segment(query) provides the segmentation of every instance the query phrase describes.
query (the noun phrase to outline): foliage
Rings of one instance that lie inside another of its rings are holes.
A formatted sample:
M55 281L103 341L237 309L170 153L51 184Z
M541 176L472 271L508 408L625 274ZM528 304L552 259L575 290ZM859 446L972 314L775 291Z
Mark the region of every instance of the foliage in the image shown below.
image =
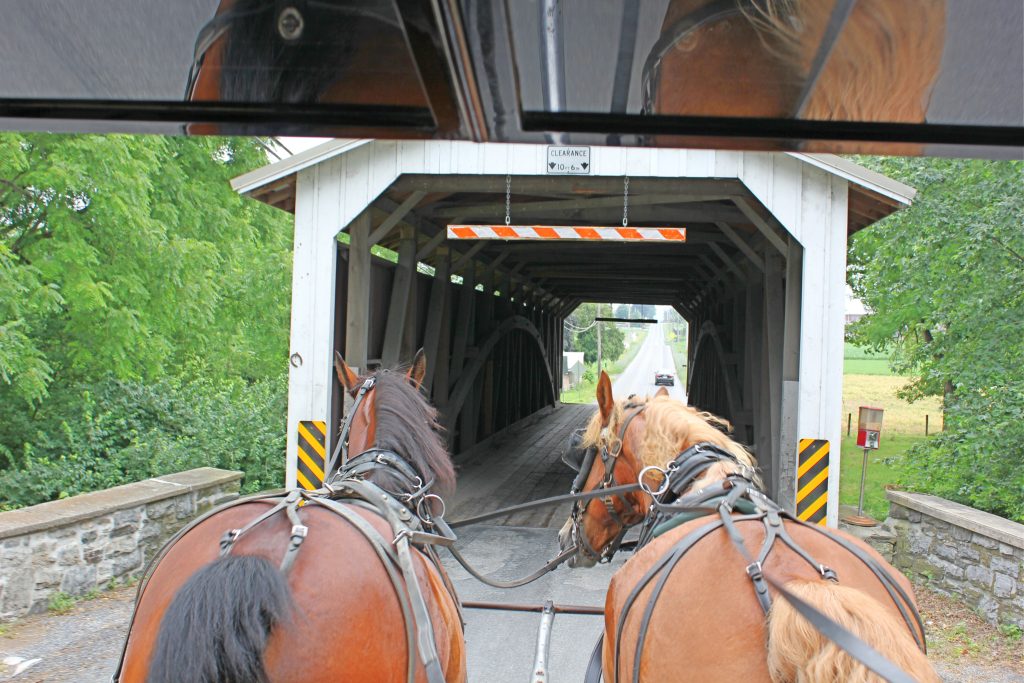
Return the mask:
M48 611L58 614L65 614L71 611L77 603L75 597L63 592L58 592L51 595L48 602Z
M851 242L848 277L855 293L871 312L852 327L852 341L877 350L891 348L893 371L914 378L902 395L912 400L927 395L943 395L946 432L910 452L903 475L906 485L1024 521L1024 337L1021 326L1024 315L1024 163L976 160L887 158L862 160L870 166L919 189L914 205L857 234Z
M82 388L80 393L57 391L32 419L18 419L7 405L0 413L0 420L11 419L26 438L21 450L14 453L12 467L0 473L1 507L19 507L203 466L245 471L244 491L251 492L283 485L287 380L285 376L256 381L212 379L211 374L197 372L196 379L186 382L174 377L147 383L110 379Z
M247 490L279 484L283 454L284 366L287 350L291 248L290 219L286 214L235 194L227 181L267 162L261 140L251 139L28 134L4 133L0 135L0 488L8 497L0 505L23 505L198 465L244 468Z
M597 362L597 330L596 317L612 317L612 305L605 304L584 303L575 309L567 321L567 333L564 338L565 350L576 350L584 352L585 363ZM621 356L625 349L625 341L623 333L613 322L601 322L602 361L608 363L613 362Z
M0 135L0 330L0 389L7 389L3 398L18 397L34 405L45 399L52 381L94 380L109 374L120 379L149 379L172 373L190 356L201 356L225 376L261 377L278 368L287 330L287 302L280 293L288 287L290 233L286 216L232 192L228 179L266 162L256 140L141 136L77 136L7 133Z

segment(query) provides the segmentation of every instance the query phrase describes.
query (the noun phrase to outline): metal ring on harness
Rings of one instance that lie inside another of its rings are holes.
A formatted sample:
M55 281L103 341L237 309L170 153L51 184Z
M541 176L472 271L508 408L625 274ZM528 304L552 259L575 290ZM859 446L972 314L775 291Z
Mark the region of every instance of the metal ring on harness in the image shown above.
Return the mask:
M446 514L446 507L445 502L440 496L431 493L421 497L416 506L416 513L420 520L426 523L430 522L433 518L437 517L444 518ZM430 499L438 501L441 506L441 512L437 514L433 513L432 506L428 505L424 513L423 504Z
M649 495L657 499L668 490L670 483L667 470L654 465L650 465L642 468L638 476L638 483L641 489ZM662 483L656 491L652 491L645 482L646 473L650 470L657 471L662 475Z

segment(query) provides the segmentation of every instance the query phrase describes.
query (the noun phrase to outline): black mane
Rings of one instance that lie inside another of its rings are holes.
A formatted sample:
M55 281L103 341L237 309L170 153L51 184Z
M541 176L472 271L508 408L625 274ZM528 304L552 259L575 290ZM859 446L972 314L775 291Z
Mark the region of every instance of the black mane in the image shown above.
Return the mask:
M436 479L432 491L443 497L453 495L455 488L455 471L443 437L443 429L439 423L437 411L409 381L404 370L383 370L375 373L377 382L374 389L376 413L376 447L396 452L426 477ZM382 470L369 477L373 482L387 490L402 490L403 486L397 478Z

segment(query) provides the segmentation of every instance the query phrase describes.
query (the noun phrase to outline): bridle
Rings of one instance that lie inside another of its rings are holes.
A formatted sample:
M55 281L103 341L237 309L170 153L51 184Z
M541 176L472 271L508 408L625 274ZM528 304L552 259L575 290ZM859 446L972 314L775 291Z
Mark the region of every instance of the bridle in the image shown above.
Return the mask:
M743 14L744 6L753 5L753 0L716 0L681 18L662 34L653 46L643 67L641 87L642 105L641 114L657 114L654 110L662 63L667 53L683 39L705 27ZM836 0L824 33L791 114L792 118L802 118L822 72L853 9L857 0Z
M644 513L636 508L625 494L606 495L600 498L612 520L621 527L619 531L610 543L600 552L593 548L582 527L583 516L589 505L597 499L577 500L574 504L571 516L571 536L573 544L578 546L580 553L592 560L601 563L608 562L621 546L624 537L629 529L643 521ZM632 420L645 411L646 405L629 403L625 405L625 410L634 410L623 421L613 448L609 448L608 427L602 429L600 444L588 450L572 485L571 494L579 494L590 475L599 451L605 474L600 484L595 490L607 489L619 486L614 473L618 458L622 451L624 437ZM622 501L624 509L621 515L615 508L614 502L616 498Z
M364 480L375 472L385 471L399 481L402 491L386 491L422 519L428 519L435 513L421 506L430 501L437 501L442 507L441 517L444 513L444 502L440 497L429 492L435 482L435 477L428 478L401 455L392 450L373 446L354 456L349 456L349 442L352 423L362 403L377 385L376 375L370 375L360 386L354 398L353 403L344 420L338 439L338 443L327 466L324 488L331 493L335 492L334 485L338 482L354 479Z

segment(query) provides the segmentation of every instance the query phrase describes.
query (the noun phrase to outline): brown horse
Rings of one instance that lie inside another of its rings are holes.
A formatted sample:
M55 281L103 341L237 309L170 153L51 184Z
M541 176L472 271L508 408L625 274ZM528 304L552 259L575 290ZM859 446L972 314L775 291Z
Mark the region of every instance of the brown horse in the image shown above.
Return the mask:
M338 378L356 400L347 422L347 448L354 454L345 470L358 480L336 478L320 493L258 496L212 512L172 542L141 589L117 681L156 683L330 681L465 681L466 671L462 621L450 585L431 548L411 546L405 557L398 549L404 541L395 531L394 519L410 520L409 531L417 531L417 505L402 507L402 499L423 500L424 482L433 482L432 492L445 496L454 490L454 471L437 423L437 414L418 391L425 367L421 351L408 373L381 371L359 379L339 357ZM352 491L372 491L386 506L353 500ZM432 647L436 655L433 667L424 665L422 651ZM400 583L407 570L412 579Z
M722 513L721 502L732 493L754 488L753 456L726 435L727 423L670 398L663 391L654 397L615 402L608 376L602 373L597 389L598 409L585 432L582 446L602 451L602 458L594 457L584 491L606 485L609 465L618 484L637 482L646 466L675 475L688 472L678 489L679 501L701 500L682 509L690 514L658 517L659 529L646 524L640 540L651 539L614 575L607 595L602 659L605 681L740 680L746 682L865 682L882 680L824 636L777 593L779 586L855 635L917 681L939 681L923 651L924 637L908 581L867 545L843 533L795 522L755 490L742 500L734 497ZM651 493L666 501L667 480L650 469L642 474L649 493L629 493L579 506L558 536L563 549L578 543L583 549L574 564L591 565L620 535L623 525L640 523L649 512L672 508L653 501ZM882 580L868 565L874 565L887 575ZM765 545L769 532L778 542Z
M645 112L667 115L786 118L850 121L919 123L925 121L930 96L940 70L946 30L946 0L681 0L673 0L667 9L660 36L645 63L643 78L643 105ZM921 153L918 145L889 145L882 148L886 153ZM855 143L849 150L865 151L866 143ZM844 151L833 142L826 151Z

